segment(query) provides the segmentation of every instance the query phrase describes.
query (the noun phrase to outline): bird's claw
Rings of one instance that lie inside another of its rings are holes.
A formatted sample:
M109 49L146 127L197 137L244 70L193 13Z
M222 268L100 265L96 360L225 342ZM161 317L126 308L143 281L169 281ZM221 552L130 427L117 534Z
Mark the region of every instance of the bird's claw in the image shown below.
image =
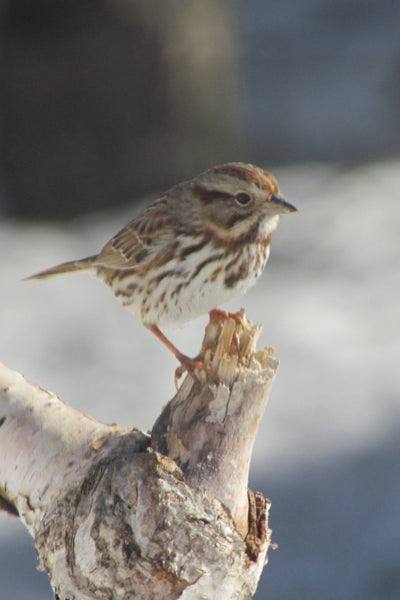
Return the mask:
M200 380L198 376L198 371L205 371L210 378L214 379L215 377L210 367L200 360L198 358L192 359L184 355L179 357L181 364L175 371L175 375L174 380L177 391L179 386L179 381L186 371L195 381L200 383Z
M232 319L237 323L235 324L243 324L242 316L240 314L236 313L229 312L219 308L212 309L209 313L210 320L214 319L218 317L225 319L231 318Z

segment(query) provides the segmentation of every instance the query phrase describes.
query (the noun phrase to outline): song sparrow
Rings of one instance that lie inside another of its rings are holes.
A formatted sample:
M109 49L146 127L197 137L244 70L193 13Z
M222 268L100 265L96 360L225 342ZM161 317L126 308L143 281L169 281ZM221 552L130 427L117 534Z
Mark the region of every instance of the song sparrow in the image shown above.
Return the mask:
M239 163L229 163L209 169L191 180L176 185L155 201L110 240L98 254L79 260L67 262L41 272L29 278L39 279L58 274L88 269L108 285L124 306L128 309L170 349L185 368L192 374L198 363L181 353L158 328L182 323L208 312L241 293L253 285L262 272L268 259L272 232L276 229L280 214L297 210L280 195L277 182L271 174L254 165Z

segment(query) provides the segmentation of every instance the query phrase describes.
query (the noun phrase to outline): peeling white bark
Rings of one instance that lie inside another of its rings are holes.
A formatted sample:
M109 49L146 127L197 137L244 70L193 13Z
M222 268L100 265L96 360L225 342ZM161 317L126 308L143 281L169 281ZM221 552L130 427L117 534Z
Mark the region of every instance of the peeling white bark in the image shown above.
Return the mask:
M161 414L150 436L140 431L102 424L65 405L55 395L27 382L22 376L0 365L0 496L9 510L15 509L34 539L41 567L47 571L57 598L61 600L104 598L111 599L247 599L253 596L263 568L270 541L268 522L269 501L247 490L248 474L254 440L267 400L277 366L271 350L255 351L259 331L241 315L229 319L216 312L207 328L201 358L209 368L199 373L199 383L187 377L178 393Z

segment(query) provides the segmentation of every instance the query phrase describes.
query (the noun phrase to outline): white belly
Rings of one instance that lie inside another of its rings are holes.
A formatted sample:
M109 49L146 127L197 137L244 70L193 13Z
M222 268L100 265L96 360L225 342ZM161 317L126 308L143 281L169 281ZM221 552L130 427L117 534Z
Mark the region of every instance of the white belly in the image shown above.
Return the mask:
M209 249L204 249L194 255L189 255L185 261L172 260L164 266L161 275L172 271L174 275L169 275L137 292L129 303L124 301L125 306L139 318L145 324L155 324L162 328L177 326L206 313L232 299L243 294L254 284L264 268L269 254L269 246L263 248L261 252L259 247L251 245L244 247L232 266L228 266L232 260L232 256L222 259L217 259L218 251L214 252L216 260L211 260ZM203 261L207 262L196 275L196 270ZM251 263L250 273L248 267ZM230 274L232 279L227 279Z

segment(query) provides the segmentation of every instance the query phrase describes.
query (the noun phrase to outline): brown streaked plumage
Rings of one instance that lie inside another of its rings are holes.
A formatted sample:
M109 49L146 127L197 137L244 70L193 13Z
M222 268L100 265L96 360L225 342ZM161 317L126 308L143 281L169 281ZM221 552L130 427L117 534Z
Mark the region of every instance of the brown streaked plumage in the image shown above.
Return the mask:
M192 374L197 363L179 352L158 328L163 326L180 324L207 312L248 289L261 274L268 259L272 232L276 229L280 214L297 210L282 198L277 182L271 174L256 166L242 163L228 163L208 170L189 181L176 185L149 206L110 240L98 254L79 260L67 262L41 272L31 277L39 279L59 274L81 270L90 270L107 284L124 306L133 312L175 355Z

